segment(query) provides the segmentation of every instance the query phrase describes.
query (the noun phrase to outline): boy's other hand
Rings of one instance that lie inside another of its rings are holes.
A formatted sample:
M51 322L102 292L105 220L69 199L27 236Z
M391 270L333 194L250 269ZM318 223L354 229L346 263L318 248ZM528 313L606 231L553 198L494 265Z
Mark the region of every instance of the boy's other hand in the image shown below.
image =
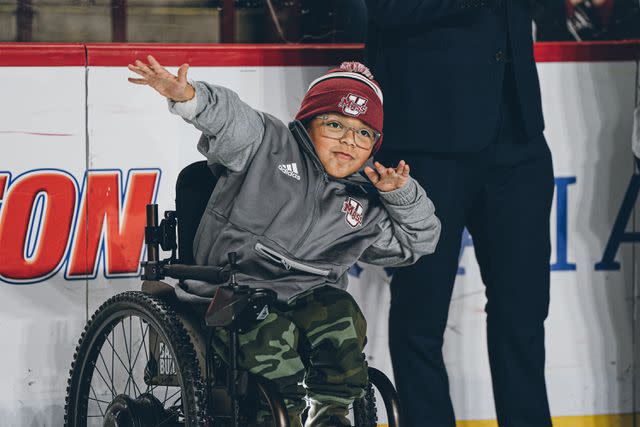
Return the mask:
M401 160L396 168L390 167L389 169L378 162L374 162L375 170L369 166L365 167L364 172L376 188L381 191L386 192L392 191L403 187L409 179L410 167L404 160Z
M179 67L177 76L170 73L152 56L148 54L149 65L139 60L135 60L135 65L129 64L128 69L143 77L141 78L128 78L128 81L135 84L150 86L162 95L176 102L183 102L192 99L195 95L195 89L187 82L187 72L190 65L184 64Z

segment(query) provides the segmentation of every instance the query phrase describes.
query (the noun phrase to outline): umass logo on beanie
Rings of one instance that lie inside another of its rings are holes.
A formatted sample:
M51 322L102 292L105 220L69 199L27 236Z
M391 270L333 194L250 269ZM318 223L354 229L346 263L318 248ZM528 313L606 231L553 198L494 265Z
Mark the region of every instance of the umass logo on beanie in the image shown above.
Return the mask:
M345 115L350 115L356 117L361 114L365 114L367 110L368 99L360 96L349 93L347 96L343 97L338 105L342 110Z

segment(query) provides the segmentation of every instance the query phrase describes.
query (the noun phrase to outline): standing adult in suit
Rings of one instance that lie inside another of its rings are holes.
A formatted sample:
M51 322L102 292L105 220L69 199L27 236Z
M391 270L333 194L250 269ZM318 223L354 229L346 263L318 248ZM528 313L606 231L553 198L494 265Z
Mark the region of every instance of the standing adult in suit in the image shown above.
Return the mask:
M470 231L486 291L487 337L496 412L500 426L529 426L542 427L551 425L545 381L544 321L548 314L550 243L549 219L554 187L551 155L543 134L544 126L537 73L533 55L531 4L525 0L367 0L369 23L367 43L368 62L385 93L385 150L379 155L387 161L410 158L413 174L428 191L442 221L442 234L435 254L423 257L416 265L396 270L391 286L390 347L395 377L407 426L416 427L455 426L455 420L442 353L443 340L452 290L457 271L461 237L465 226Z

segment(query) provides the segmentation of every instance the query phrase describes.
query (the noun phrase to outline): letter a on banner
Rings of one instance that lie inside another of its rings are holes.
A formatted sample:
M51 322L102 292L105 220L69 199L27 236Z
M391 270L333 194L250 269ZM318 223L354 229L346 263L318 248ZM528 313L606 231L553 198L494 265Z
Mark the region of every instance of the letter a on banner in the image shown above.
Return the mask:
M640 242L640 232L626 232L625 230L633 211L634 206L640 190L640 174L633 174L616 219L601 261L595 264L595 270L620 270L620 263L615 260L616 253L621 243Z
M146 222L146 205L154 201L161 171L157 169L129 170L126 185L122 187L121 171L89 171L85 177L81 206L78 215L76 234L66 275L68 279L85 278L92 278L96 276L99 262L102 258L106 276L130 276L139 274L144 238L144 229Z

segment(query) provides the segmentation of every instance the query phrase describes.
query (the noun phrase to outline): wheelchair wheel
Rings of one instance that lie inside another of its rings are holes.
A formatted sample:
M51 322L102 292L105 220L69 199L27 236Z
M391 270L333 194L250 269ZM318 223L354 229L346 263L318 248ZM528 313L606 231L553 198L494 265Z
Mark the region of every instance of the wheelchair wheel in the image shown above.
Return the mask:
M139 292L125 292L109 299L98 309L87 324L76 349L68 383L65 407L65 425L76 427L112 425L149 426L165 425L170 426L197 426L204 422L206 407L204 388L194 347L182 324L172 309L159 298Z
M386 413L387 423L388 427L401 427L400 418L399 399L395 388L387 376L376 368L368 367L369 382L363 398L355 400L353 406L353 414L356 427L375 427L378 421L376 395L376 388L383 401L384 407Z
M375 392L372 384L370 380L366 388L364 397L357 399L353 402L353 414L355 427L376 427L378 422L376 403Z

